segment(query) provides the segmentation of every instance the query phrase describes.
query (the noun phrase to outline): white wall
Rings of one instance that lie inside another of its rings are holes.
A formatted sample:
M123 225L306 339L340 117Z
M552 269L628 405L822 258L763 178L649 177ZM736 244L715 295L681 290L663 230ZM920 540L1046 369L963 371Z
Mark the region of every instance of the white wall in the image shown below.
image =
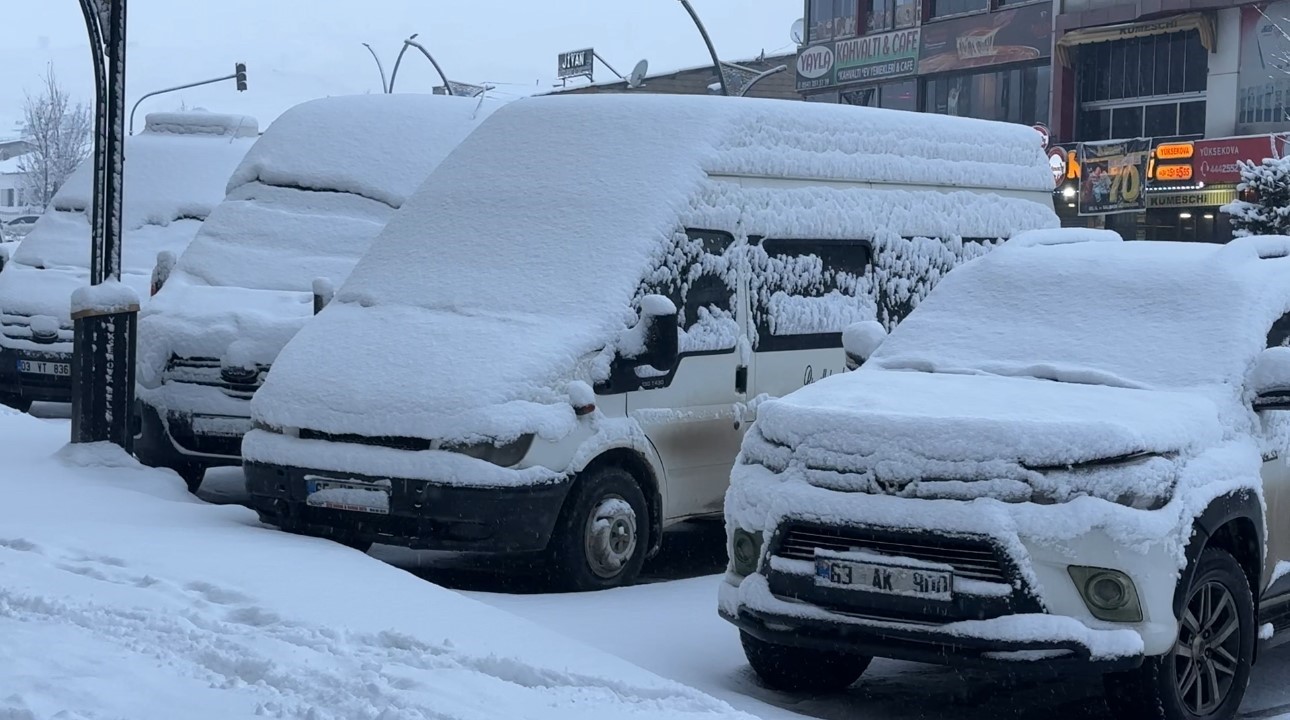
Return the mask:
M1240 57L1240 8L1228 8L1217 11L1217 17L1214 52L1210 54L1206 98L1206 137L1234 136L1238 103L1238 73Z

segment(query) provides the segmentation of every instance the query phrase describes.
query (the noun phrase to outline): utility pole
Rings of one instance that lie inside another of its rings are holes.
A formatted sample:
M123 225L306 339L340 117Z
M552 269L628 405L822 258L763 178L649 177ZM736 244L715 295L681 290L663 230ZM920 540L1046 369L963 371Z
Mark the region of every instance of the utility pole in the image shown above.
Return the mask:
M75 337L72 367L72 441L77 443L112 442L131 452L133 439L132 422L138 297L119 285L121 270L126 59L126 0L80 0L90 42L96 90L96 131L95 136L90 287L77 290L71 298Z

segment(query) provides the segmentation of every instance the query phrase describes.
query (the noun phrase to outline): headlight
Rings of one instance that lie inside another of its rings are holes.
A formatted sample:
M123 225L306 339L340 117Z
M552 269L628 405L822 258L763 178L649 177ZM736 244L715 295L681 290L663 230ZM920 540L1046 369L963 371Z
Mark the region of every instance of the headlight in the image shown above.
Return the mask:
M757 570L762 548L763 537L761 532L754 533L736 528L733 533L731 542L730 555L735 573L741 576L753 575Z
M510 442L499 445L487 441L479 443L465 444L446 443L440 447L444 451L462 454L503 467L510 467L519 463L528 452L534 439L534 434L525 434Z
M1035 492L1031 501L1040 504L1053 504L1067 502L1081 495L1091 495L1134 509L1153 511L1164 507L1173 497L1177 476L1176 453L1137 452L1114 457L1058 466L1027 466L1027 469L1039 474L1041 478L1030 480Z
M1127 575L1115 570L1077 566L1069 566L1068 571L1088 609L1098 619L1114 622L1141 622L1142 612L1135 585Z

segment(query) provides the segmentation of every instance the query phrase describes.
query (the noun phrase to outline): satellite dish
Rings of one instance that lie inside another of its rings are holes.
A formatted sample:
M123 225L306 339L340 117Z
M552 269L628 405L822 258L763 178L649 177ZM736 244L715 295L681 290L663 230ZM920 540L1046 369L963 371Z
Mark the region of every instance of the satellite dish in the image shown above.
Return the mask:
M792 42L800 46L804 43L805 24L804 19L800 18L793 23L790 32L790 37Z
M627 80L628 87L633 88L637 88L643 85L648 69L648 61L643 59L635 65Z

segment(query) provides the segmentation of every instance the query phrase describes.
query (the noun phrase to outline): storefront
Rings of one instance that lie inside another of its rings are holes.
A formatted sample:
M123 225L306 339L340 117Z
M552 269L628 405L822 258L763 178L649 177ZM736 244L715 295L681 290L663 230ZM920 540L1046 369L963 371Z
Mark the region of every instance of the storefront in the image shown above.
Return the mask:
M982 0L932 0L927 3L898 0L849 0L839 5L811 1L807 3L809 45L799 52L797 63L797 89L807 100L937 113L1034 125L1047 120L1050 94L1051 3L1044 0L1023 3ZM929 18L919 23L923 11Z
M1065 226L1102 227L1117 231L1127 239L1225 243L1233 239L1230 218L1221 208L1239 198L1240 161L1260 162L1263 158L1284 155L1287 143L1286 135L1256 135L1191 141L1177 138L1082 143L1066 175L1071 179L1058 190L1058 210ZM1146 156L1134 154L1146 150Z

